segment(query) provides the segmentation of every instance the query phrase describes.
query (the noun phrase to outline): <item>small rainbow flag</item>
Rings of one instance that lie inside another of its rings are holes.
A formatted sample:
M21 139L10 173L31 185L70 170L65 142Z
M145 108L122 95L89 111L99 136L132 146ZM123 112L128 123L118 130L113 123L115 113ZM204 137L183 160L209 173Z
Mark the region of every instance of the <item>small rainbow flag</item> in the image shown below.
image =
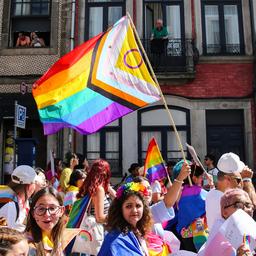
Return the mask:
M251 239L252 238L248 235L244 234L243 237L243 244L248 245L246 246L250 247Z
M144 168L144 175L149 181L151 185L155 180L160 180L168 176L167 175L167 174L163 158L159 149L156 141L154 137L153 137L150 142L148 146L147 154L146 156Z

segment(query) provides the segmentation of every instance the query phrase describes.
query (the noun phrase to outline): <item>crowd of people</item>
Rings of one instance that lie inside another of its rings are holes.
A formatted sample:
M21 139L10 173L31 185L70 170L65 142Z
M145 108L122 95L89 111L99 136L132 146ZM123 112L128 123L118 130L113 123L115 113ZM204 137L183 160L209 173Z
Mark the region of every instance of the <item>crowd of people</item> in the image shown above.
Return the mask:
M256 204L255 190L252 181L253 171L240 160L239 156L233 153L222 154L216 166L215 156L211 154L206 155L204 161L205 169L194 161L182 160L176 163L167 162L166 170L169 176L162 180L155 180L151 185L144 175L144 168L137 163L132 163L128 171L131 174L114 187L110 182L111 174L111 168L108 162L102 159L97 159L89 165L87 160L79 154L69 153L66 157L65 166L61 159L56 158L53 163L49 163L45 170L24 165L16 167L11 175L11 182L7 185L0 185L0 255L40 255L44 256L53 255L82 255L119 256L133 255L137 256L170 255L226 256L233 255L254 255L253 241L256 237L250 237L250 242L242 238L238 246L232 243L229 236L220 236L220 232L226 223L240 211L245 212L249 222L255 219L254 212ZM244 230L244 237L251 236Z

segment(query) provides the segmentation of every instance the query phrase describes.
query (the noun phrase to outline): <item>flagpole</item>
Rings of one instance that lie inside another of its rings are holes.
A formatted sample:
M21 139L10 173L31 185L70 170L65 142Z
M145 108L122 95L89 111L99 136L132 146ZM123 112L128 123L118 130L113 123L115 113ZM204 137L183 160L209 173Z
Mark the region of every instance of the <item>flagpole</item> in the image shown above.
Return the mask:
M182 155L184 162L186 162L186 158L182 144L172 115L170 110L168 107L167 103L163 94L161 88L159 84L156 76L150 62L143 46L140 39L137 31L129 13L127 11L127 16L129 19L131 23L135 36L142 51L151 73L155 82L159 89L162 100L168 114L170 121L175 133L177 139L178 145L182 154ZM190 176L188 176L189 183L192 187L192 184Z

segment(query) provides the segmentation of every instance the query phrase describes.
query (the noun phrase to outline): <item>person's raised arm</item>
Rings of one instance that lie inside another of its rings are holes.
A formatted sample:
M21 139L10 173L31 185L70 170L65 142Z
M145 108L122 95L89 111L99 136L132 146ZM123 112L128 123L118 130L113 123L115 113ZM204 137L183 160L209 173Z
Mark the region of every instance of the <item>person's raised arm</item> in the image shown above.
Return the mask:
M250 198L253 203L254 206L256 206L256 194L254 186L252 182L253 172L248 166L246 166L241 173L241 175L243 182L243 190L247 192Z
M177 200L179 196L179 193L182 187L183 182L189 175L191 171L190 167L188 163L184 163L180 172L176 179L174 179L174 181L172 185L168 190L164 197L164 202L167 208L169 208L173 206Z

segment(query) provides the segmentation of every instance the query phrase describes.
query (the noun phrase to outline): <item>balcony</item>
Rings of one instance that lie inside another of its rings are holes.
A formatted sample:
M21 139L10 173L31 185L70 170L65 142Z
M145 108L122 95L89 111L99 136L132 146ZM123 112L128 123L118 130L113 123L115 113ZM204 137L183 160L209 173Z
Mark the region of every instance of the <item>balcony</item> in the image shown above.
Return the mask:
M142 39L143 45L145 49L152 66L157 76L160 80L187 79L193 79L195 76L195 63L198 56L197 52L193 44L192 39L157 39L159 40Z

